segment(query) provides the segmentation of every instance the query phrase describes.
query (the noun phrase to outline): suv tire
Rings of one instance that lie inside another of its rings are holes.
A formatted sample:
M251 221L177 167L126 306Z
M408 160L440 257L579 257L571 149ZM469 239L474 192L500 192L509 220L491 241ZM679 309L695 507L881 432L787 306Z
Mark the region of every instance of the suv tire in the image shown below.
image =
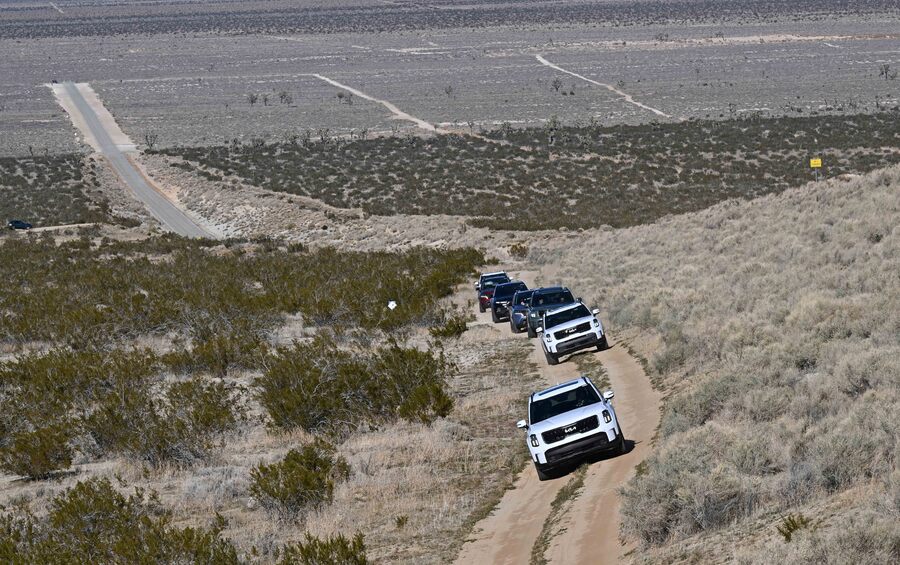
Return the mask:
M510 317L510 329L513 334L517 334L521 332L520 331L517 327L515 323L513 321L511 315Z
M480 313L484 313L486 309L485 308L481 303L479 298L479 309Z
M529 323L527 326L527 334L529 338L533 338L537 337L537 335L535 331L531 326Z
M492 322L494 323L498 323L501 321L497 315L496 309L493 307L491 307L491 312Z
M609 349L608 339L607 338L606 334L604 334L597 346L597 351L604 351L608 349Z
M547 469L542 465L536 462L534 464L535 468L539 481L544 481L548 480L552 478Z
M559 359L557 355L549 352L545 351L545 357L548 364L549 365L554 366L552 365L557 365L559 363Z
M624 433L621 427L621 424L619 424L619 428L620 436L618 444L616 448L616 453L619 455L624 455L627 451L625 442Z

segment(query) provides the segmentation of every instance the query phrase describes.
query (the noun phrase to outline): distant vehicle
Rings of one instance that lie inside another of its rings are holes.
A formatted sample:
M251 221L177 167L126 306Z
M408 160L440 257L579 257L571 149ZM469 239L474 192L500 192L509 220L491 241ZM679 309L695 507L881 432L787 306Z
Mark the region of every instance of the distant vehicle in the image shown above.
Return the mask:
M537 333L542 333L542 347L549 366L558 364L560 356L593 347L600 351L608 349L608 340L601 322L598 317L599 309L590 310L581 302L544 312L541 326L536 329Z
M494 272L492 273L486 273L481 275L479 281L475 284L475 288L478 293L479 312L484 313L488 307L495 288L497 285L510 282L509 276L504 272Z
M525 431L527 445L539 479L547 480L554 469L574 463L585 457L596 453L613 450L621 455L626 449L624 435L611 402L614 394L611 389L601 394L589 378L584 376L532 394L528 402L528 420L517 421L517 427Z
M549 310L558 308L564 305L577 302L567 287L546 287L536 291L532 296L528 312L526 327L529 339L537 336L536 328L541 325L543 313Z
M509 320L512 333L519 333L525 329L527 323L528 309L530 305L531 297L534 293L536 289L517 291L512 299L510 306Z
M523 291L527 290L527 285L521 281L511 281L496 286L492 297L490 301L490 305L492 316L492 322L498 323L509 318L509 307L513 297L517 291Z
M32 224L21 220L10 220L7 225L8 229L13 230L28 230L32 228Z

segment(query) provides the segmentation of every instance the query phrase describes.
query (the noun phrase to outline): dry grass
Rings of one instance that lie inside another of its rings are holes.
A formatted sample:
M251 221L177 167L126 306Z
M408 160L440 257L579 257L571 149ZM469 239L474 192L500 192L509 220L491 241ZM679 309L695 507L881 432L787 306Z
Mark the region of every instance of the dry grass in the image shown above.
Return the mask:
M875 520L871 501L897 490L897 439L900 434L900 240L900 168L893 167L858 178L810 185L746 203L728 202L696 214L666 219L654 225L596 234L574 253L566 253L560 272L575 287L596 289L591 301L607 306L614 327L658 334L663 346L649 362L669 395L661 426L659 450L624 491L623 533L641 540L651 562L677 560L706 553L727 560L756 553L755 562L811 562L828 552L827 563L853 552L860 562L877 562L887 555L897 559L896 496L887 517ZM801 509L820 526L812 533L799 533L800 542L788 546L775 529L775 520ZM814 509L861 485L882 494L856 498L822 522ZM557 250L545 249L530 255L548 262L557 260ZM771 523L759 530L754 521L768 515ZM603 250L591 259L584 257L583 249ZM853 524L846 532L842 524L846 517ZM584 268L594 262L603 268Z

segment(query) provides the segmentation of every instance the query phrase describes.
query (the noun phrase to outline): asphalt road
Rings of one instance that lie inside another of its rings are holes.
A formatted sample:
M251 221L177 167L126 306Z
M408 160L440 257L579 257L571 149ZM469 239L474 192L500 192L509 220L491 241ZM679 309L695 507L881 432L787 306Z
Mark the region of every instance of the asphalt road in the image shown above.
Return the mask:
M63 86L90 129L100 148L100 152L104 155L116 174L131 188L138 199L144 204L148 211L168 229L182 236L197 238L209 238L214 237L189 217L156 189L148 183L144 176L129 160L114 142L94 111L86 101L74 83L66 82Z

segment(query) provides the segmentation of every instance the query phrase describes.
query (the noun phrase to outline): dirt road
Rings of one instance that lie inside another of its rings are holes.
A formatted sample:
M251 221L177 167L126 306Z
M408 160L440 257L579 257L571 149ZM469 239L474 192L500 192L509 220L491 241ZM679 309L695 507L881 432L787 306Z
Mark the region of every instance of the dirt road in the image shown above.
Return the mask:
M620 503L617 491L633 474L635 466L646 457L650 450L650 440L659 421L660 394L652 388L640 364L611 336L611 349L599 353L589 352L585 355L597 355L607 371L612 388L616 393L614 404L630 448L627 454L591 463L579 496L570 504L555 530L562 532L552 540L545 556L552 563L616 563L627 549L618 542L618 512ZM570 479L566 476L543 482L538 481L533 465L528 464L491 514L476 525L470 541L464 545L456 561L458 565L481 564L524 564L530 562L532 549L551 510L551 504L558 492ZM566 358L557 366L547 366L538 340L534 340L532 359L540 367L547 385L571 379L581 375L574 362ZM479 321L490 323L490 313L479 315Z

